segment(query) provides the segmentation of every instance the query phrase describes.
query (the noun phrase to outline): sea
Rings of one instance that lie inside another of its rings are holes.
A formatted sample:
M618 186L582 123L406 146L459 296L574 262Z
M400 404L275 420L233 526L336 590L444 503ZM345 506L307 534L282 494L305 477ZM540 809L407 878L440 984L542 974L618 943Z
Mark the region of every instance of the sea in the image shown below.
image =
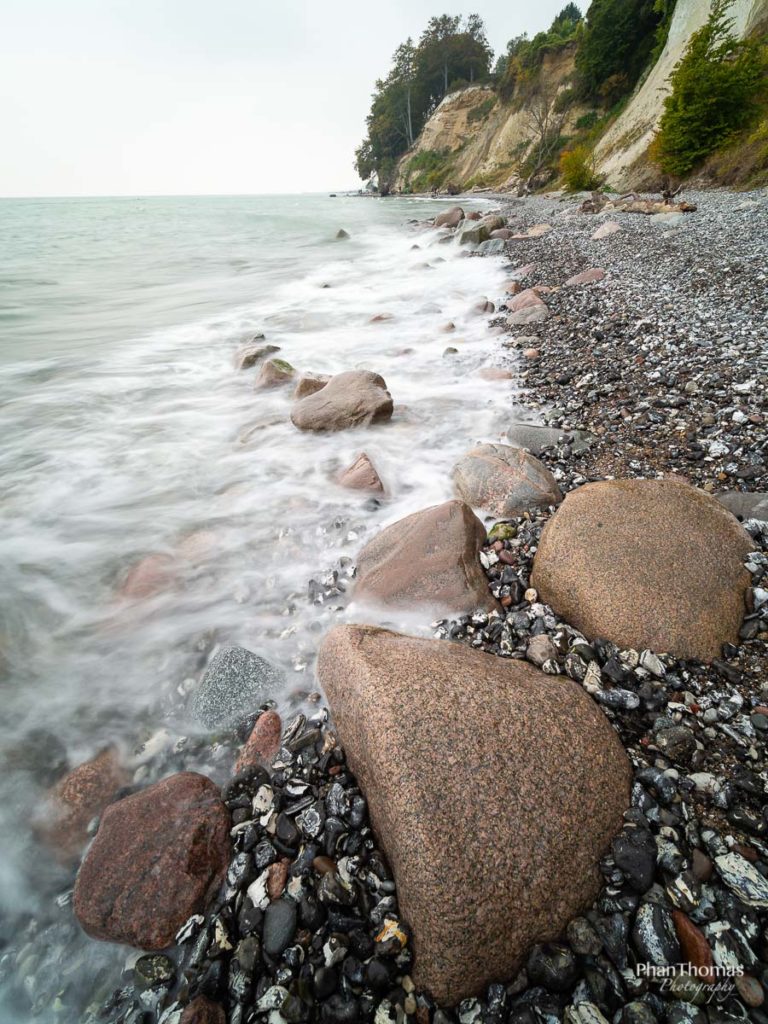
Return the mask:
M512 415L516 395L511 381L485 381L477 372L504 359L500 339L476 306L485 296L498 303L507 276L501 258L475 258L422 223L445 208L441 199L307 196L0 199L0 895L0 1020L5 1024L87 1019L136 954L82 937L71 919L72 873L40 837L48 789L61 772L114 745L142 782L141 749L187 748L187 766L207 770L208 740L186 709L209 658L224 646L242 645L285 669L286 686L273 696L282 715L292 714L317 687L313 659L322 636L335 622L356 617L349 576L358 550L376 531L412 512L452 498L451 466L474 443L498 440ZM290 424L291 388L255 390L258 369L237 370L237 349L262 333L298 371L329 374L362 367L382 374L396 403L391 423L330 434L301 433ZM343 489L334 478L364 450L386 484L384 497ZM163 566L162 584L138 595L125 581L148 557ZM429 623L387 619L395 628L428 629ZM477 198L464 206L484 210L488 204Z

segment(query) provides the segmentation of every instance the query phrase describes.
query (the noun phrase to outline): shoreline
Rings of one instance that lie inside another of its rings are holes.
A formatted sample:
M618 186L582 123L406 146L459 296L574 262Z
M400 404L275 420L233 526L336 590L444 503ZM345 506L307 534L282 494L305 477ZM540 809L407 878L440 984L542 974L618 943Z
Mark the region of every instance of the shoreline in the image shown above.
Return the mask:
M637 231L641 236L651 231L658 233L653 237L664 250L674 249L675 237L667 238L669 232L683 232L687 230L686 222L681 221L667 227L648 223L636 229L630 226L634 223L641 224L646 218L625 214L620 215L622 230L598 243L593 243L582 238L588 223L596 227L604 221L605 217L574 213L573 219L566 223L558 223L557 200L540 198L510 201L508 197L503 197L502 201L511 205L504 212L515 220L515 228L524 231L537 223L546 222L548 212L555 225L552 230L538 237L507 243L507 255L518 260L518 268L526 263L533 262L538 266L522 284L528 287L555 288L559 290L542 292L549 311L548 318L539 323L533 322L510 329L510 340L503 341L501 346L526 353L537 351L537 355L523 355L521 361L512 368L518 371L520 382L527 390L516 395L514 401L521 408L527 405L531 412L540 413L543 404L550 404L560 398L564 407L559 416L557 406L546 413L545 420L552 428L568 438L572 436L572 431L586 431L591 435L589 444L580 445L571 443L567 440L551 442L551 446L545 445L537 456L554 474L561 489L567 493L576 487L592 479L603 479L613 476L641 476L685 470L685 475L692 477L692 481L713 492L720 490L720 486L728 482L754 490L768 489L768 471L763 464L758 470L752 463L746 463L747 475L743 473L744 466L739 464L733 472L725 468L731 464L727 460L733 456L733 452L726 450L717 455L710 454L711 445L705 449L701 441L686 438L685 445L676 439L681 430L675 421L676 412L664 413L664 409L677 410L683 408L678 399L684 396L685 409L692 405L698 417L711 417L713 413L701 411L710 393L707 388L697 384L697 390L684 387L691 382L692 373L685 361L689 358L685 351L681 354L673 351L666 364L662 363L662 370L658 371L658 363L648 363L654 367L651 373L661 372L667 375L665 379L678 378L683 390L681 395L674 394L670 406L660 406L661 423L654 420L653 415L646 415L638 427L636 405L649 404L651 414L656 406L646 401L645 392L641 395L638 389L640 380L645 376L644 363L637 363L635 357L639 354L632 346L624 350L627 334L631 335L631 324L649 314L642 309L647 296L645 292L636 302L634 295L611 287L632 264L630 239ZM733 723L734 717L749 709L749 701L756 697L755 690L747 684L753 680L758 684L761 678L767 680L768 659L765 652L765 642L751 639L738 652L734 651L729 663L730 672L726 668L704 671L681 664L674 659L664 660L660 677L662 684L655 692L651 710L639 701L636 707L623 708L607 704L601 705L621 735L622 741L634 762L635 778L650 796L651 804L642 807L642 814L637 807L638 813L628 820L632 826L646 830L654 836L655 850L658 846L657 835L669 839L665 829L674 831L680 821L669 823L673 814L669 808L676 798L662 799L662 795L673 789L680 795L680 801L695 808L696 814L706 816L705 827L736 830L739 837L739 845L756 850L758 861L765 863L768 853L768 849L760 838L768 824L759 832L749 831L746 819L734 823L727 816L728 806L722 807L717 802L721 794L728 791L728 785L712 786L711 792L699 791L695 785L690 789L678 784L681 775L690 770L691 740L687 735L677 734L680 755L676 757L672 749L665 747L659 748L655 741L664 730L654 730L653 723L657 717L661 717L670 700L675 706L671 716L672 725L678 730L688 730L693 736L694 741L702 742L704 755L695 766L697 772L717 776L716 772L721 772L730 786L732 782L727 773L739 764L739 740L726 731L711 729L712 724L722 725L738 734L739 730ZM637 992L623 988L629 984L624 974L628 963L626 951L630 936L636 923L636 910L640 903L640 894L634 907L626 906L621 899L610 892L618 884L614 875L617 868L615 852L613 865L607 864L605 873L608 889L604 891L594 908L604 921L603 926L607 929L604 934L594 921L587 920L587 926L579 925L575 938L569 933L569 945L567 949L548 950L530 970L529 982L539 977L555 978L554 987L547 996L541 995L532 997L525 994L536 990L537 985L523 985L520 978L508 986L492 986L489 999L483 1003L464 1007L460 1014L461 1024L469 1024L482 1019L528 1021L536 1006L548 1017L553 1014L562 1020L562 1013L573 1024L589 1021L601 1024L601 1019L610 1019L610 1014L621 1012L621 1024L650 1024L651 1020L663 1015L664 1007L650 998L642 1000L649 987L637 986ZM542 527L549 515L534 514L517 518L508 518L504 520L513 526L517 536L493 540L482 549L491 587L498 587L501 582L498 566L506 563L499 561L500 552L505 550L514 561L510 563L521 581L529 584L531 555L537 546ZM288 727L290 742L298 741L298 749L302 749L301 741L307 729L314 727L319 730L313 744L319 760L330 753L320 775L312 783L321 790L323 786L331 787L334 778L341 776L349 792L349 805L343 812L349 816L355 797L359 796L354 779L345 768L343 758L336 754L332 746L325 751L325 755L317 753L328 744L326 727L321 710L315 723L293 721ZM498 641L493 629L489 630L494 620L486 614L483 621L483 616L468 616L460 620L446 621L438 627L438 634L462 640L476 647L497 653ZM667 887L671 879L688 872L689 868L680 869L683 861L691 861L691 851L694 847L689 840L688 818L685 830L677 839L677 857L667 850L667 860L661 859L661 866L651 864L652 880L642 892L648 892L656 881ZM746 437L746 446L759 447L760 443L765 444L762 413L751 409L765 409L765 399L757 387L743 393L743 402L749 406L751 410L744 413L745 422L731 420L741 431L740 437ZM392 955L392 961L397 963L397 974L385 964L379 982L382 992L390 991L396 977L410 977L404 972L408 969L407 941L404 946L400 937L395 935L398 926L393 925L388 936L383 941L392 943L387 952ZM565 664L565 652L558 650L554 638L566 623L547 612L544 618L544 629L537 632L536 636L547 636L553 639L554 652L547 661L554 662L551 673L570 675ZM591 965L607 987L603 996L595 995L595 988L591 990L592 998L584 998L562 1005L566 995L570 996L583 982L583 969L586 960L591 960ZM413 993L407 982L396 997L388 1001L393 1016L380 1019L400 1019L396 1008L412 1017L420 1006L422 1018L428 1006ZM604 281L564 290L561 284L571 275L590 268L590 264L607 270L608 276ZM674 1011L679 1015L673 1020L687 1024L699 1024L699 1010L693 1008L695 1004L685 1001L686 993L680 985L680 991L673 993ZM758 351L750 363L749 352L743 357L738 378L734 383L747 383L755 372L759 376L765 372L765 353ZM611 692L615 689L632 691L642 686L645 677L636 673L638 665L624 664L622 670L625 676L620 687L611 687L612 677L608 675L608 685L598 692ZM250 778L243 783L244 789L234 794L229 802L234 803L230 810L238 810L237 800L246 792L251 799L257 798L260 790L267 782L263 770L255 770ZM766 766L764 744L765 738L762 722L759 729L752 728L751 745L757 747L759 756L756 762L749 765L756 775L764 779ZM504 651L505 655L521 659L525 658L530 638L530 629L518 627L509 637L513 647L511 651ZM604 358L578 344L582 340L578 334L589 329L597 346L602 345L607 337L612 338L611 344L607 346ZM711 860L719 856L726 856L730 851L728 847L719 845L715 838L706 843L700 835L699 851ZM348 834L361 836L363 842L370 838L364 807L358 809ZM758 819L753 819L753 829L760 827L760 793L738 789L739 794L747 793L740 801L751 813L757 808ZM377 876L379 886L383 885L390 898L385 911L393 921L400 921L396 916L396 893L391 891L391 878L386 874ZM731 924L737 933L740 929L746 933L748 947L754 922L739 916L739 908L731 906L728 911L736 916ZM617 651L607 647L594 653L601 672L617 655ZM520 600L511 602L517 612L527 615L537 603L537 594L529 601L520 593ZM620 974L618 985L632 996L619 1006L617 993L610 994L610 986L616 984L615 972ZM250 996L263 1000L261 1012L265 1014L277 1009L278 1002L270 1007L266 989L260 993L254 991ZM706 697L708 687L716 686L716 692L722 693L722 699L705 707L706 701L695 699L702 695ZM737 692L741 702L736 712L719 718L719 709L733 703ZM284 787L290 783L292 772L297 765L287 766L277 769L282 774L279 783ZM342 906L349 895L338 889L338 881L336 890L331 892L329 899L332 904L336 902ZM243 878L232 877L228 886L235 889L229 900L241 898L237 895ZM713 762L711 754L727 751L730 758L729 764L724 767L719 764L716 756ZM291 865L281 870L283 885L290 885L289 877L295 877ZM221 951L225 960L232 960L235 943L229 943L229 949L220 943ZM578 243L568 247L567 242L569 234L574 227L580 230ZM331 885L328 874L319 874L315 883L317 887ZM757 529L755 539L765 549L768 544L768 536ZM325 1021L361 1019L357 1017L344 1017L341 1009L337 1007L340 1016L324 1016ZM654 330L656 336L670 330L669 323L656 323ZM654 920L650 932L644 938L650 948L653 943L653 930L662 927ZM439 1011L432 1017L439 1024L454 1019ZM214 919L222 913L220 908L209 916L206 927L211 926L215 932ZM360 964L366 961L362 954L370 948L361 939L360 955L356 958ZM290 1015L273 1019L305 1020L297 1006L295 1018ZM765 912L753 915L759 919L759 929L765 928L766 918ZM159 1000L163 994L170 995L169 991L161 992L158 987L150 985L150 989ZM196 951L202 951L198 934L190 936ZM246 1019L245 1013L230 1013L229 1020L237 1021ZM613 334L609 334L604 327L608 323L612 329L621 321L622 327ZM350 981L351 986L360 984L365 989L364 979L354 976ZM684 216L700 217L706 215L704 199L697 214ZM682 341L686 325L680 325L678 347L684 347ZM330 872L330 879L342 878L342 889L347 881L342 874ZM719 892L724 894L717 898L727 901L728 889L720 885ZM750 320L748 307L742 318L742 323L748 327ZM581 387L580 382L590 371L595 376ZM764 585L764 567L762 566L756 583ZM713 424L704 423L705 427L716 428L709 433L715 434L718 425L717 418ZM759 215L765 216L766 199L761 196L762 208ZM309 868L305 857L298 875ZM699 885L706 885L712 877L711 871L708 880L697 878ZM383 913L380 920L374 923L379 929L386 919ZM295 865L302 860L300 851L291 863ZM768 700L768 690L758 698L764 703ZM560 205L559 214L575 204ZM496 317L490 322L496 326L502 326L502 322ZM586 364L590 359L595 366L585 372ZM634 866L630 865L624 873L630 877ZM723 375L730 373L728 367L723 366L720 371ZM340 769L332 775L324 773L335 767ZM643 867L646 874L649 869L647 855ZM653 810L652 803L656 809L656 818L646 813ZM653 383L649 380L645 390L652 391ZM642 744L642 738L648 734L650 738L648 743ZM703 717L714 710L715 719ZM640 409L639 416L649 413L649 409ZM664 685L663 680L668 677L675 681ZM749 416L758 416L758 422L751 422ZM661 905L663 901L660 896L660 902L650 901L655 906ZM533 613L530 623L539 617L537 613ZM707 728L716 735L712 736L705 735ZM377 941L375 936L368 935L368 941ZM739 996L743 1000L747 998L738 988ZM595 258L600 255L609 257L601 261ZM294 849L290 844L286 844L286 852ZM275 881L270 895L277 891ZM601 999L606 1000L604 1008L600 1008ZM573 976L573 983L562 980ZM641 1010L636 1008L641 1003L647 1009ZM738 682L734 681L737 673L742 677ZM657 772L653 780L648 772ZM616 915L622 918L624 923L620 925ZM578 680L578 670L574 670L577 674L570 677ZM345 958L341 956L337 963L342 964ZM666 699L660 704L661 692ZM648 344L644 333L642 344ZM587 391L586 397L580 397L582 391ZM249 886L254 884L255 879L249 879ZM734 197L743 200L743 193ZM638 773L647 773L638 780ZM269 881L277 872L272 870ZM503 326L508 331L505 316ZM482 195L478 198L488 199L488 195ZM277 999L279 994L273 994L272 999ZM689 701L687 695L692 695L694 699ZM681 759L684 753L689 760ZM629 415L624 415L620 410L625 410ZM356 838L352 844L362 841ZM594 952L599 944L600 952ZM701 447L692 447L692 442ZM705 743L700 738L700 733L704 737ZM230 991L233 983L230 976ZM677 773L676 779L670 772ZM688 996L692 995L689 985ZM606 268L606 262L613 265ZM592 398L588 394L596 392ZM691 1007L684 1011L681 1007ZM628 1011L629 1005L635 1008ZM707 483L713 483L709 489ZM601 389L608 389L601 394ZM667 396L666 389L663 398Z

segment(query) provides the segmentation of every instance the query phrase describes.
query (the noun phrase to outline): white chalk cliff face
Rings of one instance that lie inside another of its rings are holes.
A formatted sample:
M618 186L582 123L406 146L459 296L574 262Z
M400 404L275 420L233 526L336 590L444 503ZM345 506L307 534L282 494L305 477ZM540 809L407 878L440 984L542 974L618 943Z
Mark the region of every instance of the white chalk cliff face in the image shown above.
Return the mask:
M676 64L683 55L691 37L706 21L711 9L711 0L678 0L665 47L658 61L637 90L624 111L599 142L596 152L600 172L604 174L611 185L620 189L642 185L644 177L643 157L652 140L663 110L664 99L669 93L668 79ZM734 29L741 38L768 16L768 0L735 0L728 14L734 19Z
M513 183L517 166L530 146L533 136L530 117L523 105L498 101L483 119L471 119L471 112L497 95L487 86L475 86L447 95L427 122L412 150L402 158L396 187L402 189L408 186L407 164L418 154L429 151L450 154L451 172L449 180L459 188L478 180L497 187ZM666 45L658 61L638 87L622 114L609 128L596 147L598 167L611 186L623 190L658 183L658 170L649 166L645 156L661 117L670 74L684 53L692 34L704 24L711 10L711 0L678 0ZM566 88L574 71L575 47L569 47L559 53L546 56L540 73L549 91ZM768 0L734 0L730 12L736 33L743 37L759 24L768 21ZM587 109L579 107L572 111L569 121L573 121Z

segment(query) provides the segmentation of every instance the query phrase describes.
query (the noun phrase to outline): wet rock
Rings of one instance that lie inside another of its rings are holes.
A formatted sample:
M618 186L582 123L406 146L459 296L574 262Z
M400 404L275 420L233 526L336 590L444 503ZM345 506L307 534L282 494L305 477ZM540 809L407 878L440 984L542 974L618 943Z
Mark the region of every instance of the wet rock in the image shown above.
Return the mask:
M284 677L282 672L263 658L241 647L222 649L211 661L200 684L192 696L191 711L195 718L208 728L231 724L257 710L259 706L279 692L284 684Z
M507 327L512 328L543 322L549 318L549 310L545 303L541 302L529 305L517 311L510 314L506 317L506 323Z
M345 229L341 228L337 232L335 238L339 240L349 239L351 237L349 233Z
M197 996L184 1008L178 1024L226 1024L226 1015L223 1007L204 996Z
M236 368L240 370L246 370L258 365L268 357L280 350L279 346L262 344L260 340L255 340L239 348L235 358Z
M572 625L591 637L604 637L626 648L671 652L680 657L707 660L719 656L723 643L736 641L744 612L744 594L750 580L743 563L753 544L741 526L712 499L684 483L671 480L620 480L589 484L571 492L544 529L534 563L532 582L546 603Z
M458 206L454 206L442 212L435 217L434 224L435 227L441 227L456 228L464 218L465 214L462 208Z
M714 980L712 951L706 938L703 933L685 914L678 910L672 910L672 918L675 930L682 952L683 960L697 969L697 977L706 983Z
M485 509L500 518L508 518L535 509L558 504L562 499L562 494L551 472L537 459L522 449L500 444L484 444L468 452L454 467L452 476L456 491L461 498L474 507Z
M363 452L356 458L354 462L339 474L337 481L340 485L352 489L383 493L384 487L377 471L367 454Z
M324 388L330 379L330 375L314 374L302 374L299 379L294 390L293 395L294 400L299 400L307 396L314 394Z
M158 954L149 954L138 958L134 966L134 978L140 987L146 989L153 988L158 986L171 984L175 977L175 967L172 961L166 956Z
M489 593L487 579L479 563L478 554L485 539L485 529L468 505L459 501L452 501L414 513L382 530L360 552L357 562L357 582L354 593L355 600L377 606L432 609L437 614L451 609L457 612L496 608L497 604Z
M282 725L280 717L275 711L269 710L260 715L238 757L235 767L236 775L249 767L263 765L269 763L277 753L280 747Z
M622 872L635 892L644 893L653 883L655 870L657 850L654 836L648 829L636 826L624 828L614 840L612 846L612 855L617 866Z
M673 760L685 764L689 763L696 749L696 740L692 731L684 726L674 726L660 731L655 740L657 747Z
M578 977L579 971L575 956L567 946L560 944L553 943L535 947L528 959L526 966L529 979L534 983L554 992L566 992L572 988Z
M321 390L302 399L294 405L291 415L292 422L298 429L308 431L336 431L388 421L392 417L393 405L391 396L382 377L369 371L353 370L333 376Z
M677 963L680 956L680 946L670 913L663 905L655 903L647 902L641 905L637 913L632 933L632 939L641 961L660 967Z
M289 384L295 378L296 370L287 361L280 359L270 359L263 363L254 385L255 389L271 389Z
M747 906L768 909L768 879L758 872L756 868L740 854L733 852L714 857L715 867L728 888Z
M74 889L74 911L82 927L91 936L155 951L170 946L178 930L194 914L199 913L222 884L230 857L229 815L219 796L218 788L207 778L194 772L181 772L107 807L103 814L100 828L81 866Z
M269 905L266 910L264 920L263 943L266 953L274 957L278 956L286 949L293 939L297 924L297 904L292 900L286 898L277 900Z
M526 663L494 658L459 645L400 636L374 627L342 626L329 633L320 652L319 674L352 769L366 794L372 821L394 871L401 910L413 928L418 952L413 981L428 988L439 1002L451 1004L480 991L487 981L512 975L535 939L555 938L577 911L587 906L598 890L597 862L619 825L629 797L629 767L615 733L583 689L565 678L556 683ZM466 900L466 878L472 877L473 899ZM454 837L447 858L444 836ZM466 779L471 777L471 798L467 796Z
M178 567L176 560L172 556L160 553L153 553L145 556L130 568L119 589L118 593L120 597L131 599L145 599L156 595L171 588L177 579Z
M477 246L489 239L490 235L490 229L486 224L480 223L476 223L465 227L459 232L458 239L460 245L472 245Z
M513 379L513 375L511 371L498 367L482 367L478 372L478 376L483 379L491 381L500 380L508 380Z
M113 799L120 789L129 783L130 777L127 771L122 767L116 750L108 748L64 776L49 794L44 815L36 829L58 859L64 862L73 861L78 857L88 838L88 826Z

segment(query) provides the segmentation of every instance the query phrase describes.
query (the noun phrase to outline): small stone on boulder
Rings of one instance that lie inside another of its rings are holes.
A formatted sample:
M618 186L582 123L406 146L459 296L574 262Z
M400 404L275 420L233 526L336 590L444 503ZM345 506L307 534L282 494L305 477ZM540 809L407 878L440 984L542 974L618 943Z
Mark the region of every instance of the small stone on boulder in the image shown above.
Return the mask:
M252 730L237 759L234 772L238 774L248 768L269 764L277 753L280 747L282 731L282 724L279 714L271 709L261 714L255 723Z
M193 694L191 708L194 717L208 728L231 725L251 713L280 690L284 682L284 673L263 658L240 646L222 649L211 661L198 688Z
M466 503L454 500L419 511L398 521L381 531L361 551L357 560L357 582L354 594L355 600L385 607L432 609L435 613L475 611L478 607L488 610L499 608L489 591L487 578L481 567L478 556L486 537L485 528Z
M369 371L354 370L334 375L321 390L302 399L294 407L291 414L292 423L299 429L309 431L334 431L388 421L392 416L393 402L384 380L380 375Z
M498 444L484 444L468 452L453 468L453 482L458 495L471 506L486 510L499 518L510 518L531 510L559 504L562 499L562 494L551 472L536 458L520 448Z
M712 498L685 483L674 480L637 480L606 481L585 485L570 493L543 531L535 559L531 581L544 602L589 637L609 639L623 648L669 652L680 658L707 661L720 656L723 643L737 643L745 609L744 596L751 579L742 562L754 546L744 528Z
M74 891L74 912L84 930L93 937L150 950L163 949L171 945L178 930L193 914L200 913L217 891L226 874L230 856L230 816L220 798L218 788L206 777L193 772L180 772L105 808L98 833L79 870Z
M334 628L321 647L318 669L348 761L367 797L372 823L394 872L401 912L414 931L414 982L445 1006L481 993L489 982L512 978L535 943L556 939L574 916L589 906L600 888L599 861L619 827L629 801L631 769L620 741L606 717L580 686L564 677L554 681L526 662L505 660L457 644L406 637L369 626L347 625Z

